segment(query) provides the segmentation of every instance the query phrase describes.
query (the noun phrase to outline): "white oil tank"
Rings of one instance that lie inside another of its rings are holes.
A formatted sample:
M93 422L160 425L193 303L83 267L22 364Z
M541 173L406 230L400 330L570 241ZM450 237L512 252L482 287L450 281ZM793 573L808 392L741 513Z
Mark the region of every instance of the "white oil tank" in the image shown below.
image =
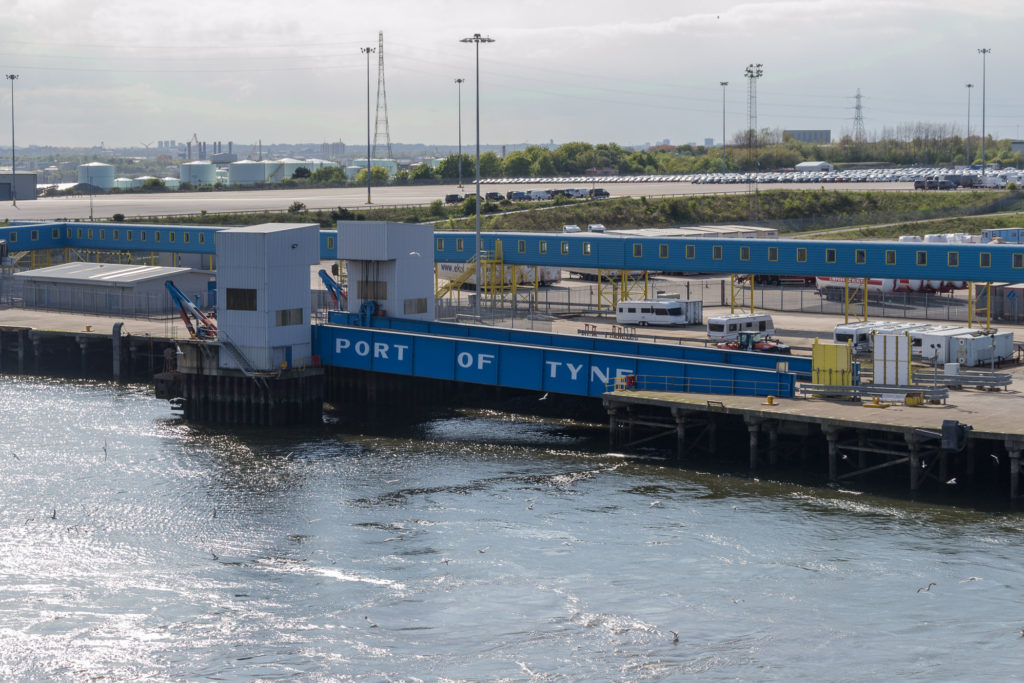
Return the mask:
M89 184L102 189L107 190L114 188L114 166L98 162L92 162L78 166L78 183L83 184Z
M248 160L243 160L229 164L229 184L234 185L249 185L267 182L268 176L268 166L265 162Z
M119 177L114 179L114 188L122 190L126 190L131 188L132 184L132 179L125 177Z
M180 179L172 177L165 177L161 179L167 189L174 191L180 190Z
M204 185L214 185L217 181L216 167L210 161L193 161L184 163L179 166L179 180L183 183L187 182L196 187Z

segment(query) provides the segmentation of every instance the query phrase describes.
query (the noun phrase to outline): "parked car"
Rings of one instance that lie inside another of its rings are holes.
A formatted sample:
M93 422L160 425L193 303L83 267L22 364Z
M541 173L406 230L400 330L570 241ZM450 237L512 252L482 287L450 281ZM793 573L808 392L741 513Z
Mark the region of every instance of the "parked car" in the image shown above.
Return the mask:
M494 191L485 193L485 199L488 201L500 201L504 198L500 192L492 192Z
M458 194L446 194L443 201L447 204L452 204L461 202L464 199Z
M595 188L589 191L590 197L595 198L606 198L610 196L609 192L601 188Z

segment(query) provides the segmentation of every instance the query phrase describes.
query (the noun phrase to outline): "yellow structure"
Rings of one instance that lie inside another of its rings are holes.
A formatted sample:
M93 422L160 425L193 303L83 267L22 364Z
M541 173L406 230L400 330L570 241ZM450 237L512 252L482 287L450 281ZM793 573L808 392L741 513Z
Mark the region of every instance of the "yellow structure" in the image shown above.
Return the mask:
M853 350L850 344L838 344L830 342L821 342L816 339L812 347L812 383L817 384L837 386L853 386Z

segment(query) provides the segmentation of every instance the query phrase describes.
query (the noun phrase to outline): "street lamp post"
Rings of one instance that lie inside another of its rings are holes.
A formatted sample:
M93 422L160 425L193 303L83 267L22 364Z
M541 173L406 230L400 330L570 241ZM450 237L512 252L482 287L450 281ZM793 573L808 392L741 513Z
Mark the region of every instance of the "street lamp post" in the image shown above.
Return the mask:
M7 74L6 77L11 83L11 126L12 142L11 185L12 205L16 207L16 187L15 164L15 129L14 125L15 121L14 114L14 81L18 78L18 74Z
M462 164L462 137L461 114L461 86L465 79L461 78L456 78L455 82L458 88L458 174L459 180L458 185L460 189L463 187Z
M366 54L367 64L367 161L366 167L367 179L367 204L371 204L371 158L370 127L370 54L375 52L375 48L371 47L359 48L362 53Z
M479 78L479 43L490 43L495 41L489 37L483 37L478 32L471 37L461 39L460 42L467 43L475 43L476 61L476 194L475 198L476 204L475 237L476 244L475 249L476 258L475 277L475 285L476 295L474 305L474 315L479 323L480 319L481 284L480 279L482 246L480 233L481 229L480 174L480 101Z
M726 120L725 116L726 108L726 92L725 88L729 85L727 81L719 82L723 89L722 112L722 128L723 132L722 143L722 169L723 175L726 171Z
M987 48L978 49L978 53L982 54L983 60L983 79L982 102L982 128L981 151L982 179L983 186L986 172L985 143L986 132L985 128L986 112L986 55L992 51Z
M966 86L968 95L967 104L967 123L966 146L966 153L965 158L967 167L971 167L970 144L970 115L971 95L973 84L967 82Z

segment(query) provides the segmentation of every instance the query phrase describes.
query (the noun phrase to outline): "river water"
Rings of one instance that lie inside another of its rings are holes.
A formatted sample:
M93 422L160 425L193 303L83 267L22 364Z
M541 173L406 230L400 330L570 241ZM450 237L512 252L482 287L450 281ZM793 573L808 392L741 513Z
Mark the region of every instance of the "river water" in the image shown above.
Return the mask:
M669 468L604 452L601 428L475 412L423 422L369 427L338 418L315 430L223 431L184 425L147 387L0 377L0 677L4 680L68 680L639 681L683 680L699 674L713 680L1013 679L1021 677L1024 613L1020 587L1024 518L1014 512L983 512Z

